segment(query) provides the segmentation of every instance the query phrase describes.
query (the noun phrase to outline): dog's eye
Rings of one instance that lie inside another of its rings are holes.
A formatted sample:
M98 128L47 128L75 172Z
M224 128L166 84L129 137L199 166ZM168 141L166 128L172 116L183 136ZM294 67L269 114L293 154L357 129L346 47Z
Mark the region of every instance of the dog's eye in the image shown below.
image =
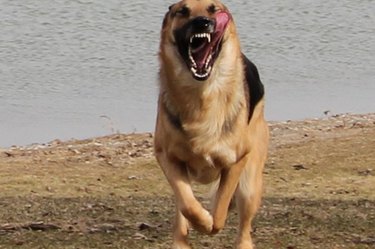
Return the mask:
M211 5L207 8L207 11L211 14L213 14L219 10L219 9L213 4Z
M175 14L185 17L189 16L190 12L189 8L186 6L184 6L175 12L177 13Z

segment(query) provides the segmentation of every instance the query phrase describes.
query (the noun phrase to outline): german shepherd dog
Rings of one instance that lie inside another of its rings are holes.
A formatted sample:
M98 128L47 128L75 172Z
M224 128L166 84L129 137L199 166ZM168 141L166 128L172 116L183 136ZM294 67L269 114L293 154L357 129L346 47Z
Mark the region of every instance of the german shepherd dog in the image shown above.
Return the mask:
M231 200L234 199L239 213L239 227L236 247L242 249L253 248L250 232L252 220L260 204L262 189L262 172L267 155L269 135L268 126L264 118L264 90L256 66L241 53L239 40L233 19L227 8L217 0L183 0L170 7L164 18L162 26L159 57L160 63L160 91L155 136L155 153L157 160L174 192L176 204L176 217L173 232L173 248L183 249L190 248L187 239L189 226L206 234L215 234L224 227ZM215 183L216 189L212 201L211 212L207 211L195 197L191 185L192 180L204 184Z

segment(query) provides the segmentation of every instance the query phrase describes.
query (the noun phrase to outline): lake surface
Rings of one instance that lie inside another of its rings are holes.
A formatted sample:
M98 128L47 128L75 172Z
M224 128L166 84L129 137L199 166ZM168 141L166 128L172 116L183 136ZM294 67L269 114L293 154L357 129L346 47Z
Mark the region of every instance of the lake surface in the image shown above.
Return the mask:
M148 1L141 0L0 0L0 147L50 141L56 139L84 138L118 132L153 131L156 112L159 32L163 16L171 2L159 0ZM375 112L375 0L331 0L241 1L227 0L226 4L232 12L238 28L244 53L257 65L267 92L266 117L271 120L299 119L324 116L323 112L329 110L332 114L345 112L364 113Z

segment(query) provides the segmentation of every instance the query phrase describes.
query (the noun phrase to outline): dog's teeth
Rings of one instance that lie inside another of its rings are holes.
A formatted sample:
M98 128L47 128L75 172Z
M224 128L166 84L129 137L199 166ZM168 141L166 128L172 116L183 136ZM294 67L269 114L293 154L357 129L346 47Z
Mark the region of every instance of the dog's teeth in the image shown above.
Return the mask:
M190 37L190 43L192 43L194 38L207 38L209 44L211 41L211 35L208 33L199 33L201 34L196 34Z
M188 52L189 58L194 68L195 67L196 69L197 65L192 55L191 49L189 47Z
M197 73L197 70L193 67L191 67L192 74L193 73L196 77Z
M200 78L206 78L209 74L211 71L212 67L210 66L206 71L204 74L199 74L197 73L197 69L196 69L192 67L190 69L192 73L193 73L195 77Z
M212 58L212 54L210 52L209 56L206 61L205 65L206 69L208 65Z

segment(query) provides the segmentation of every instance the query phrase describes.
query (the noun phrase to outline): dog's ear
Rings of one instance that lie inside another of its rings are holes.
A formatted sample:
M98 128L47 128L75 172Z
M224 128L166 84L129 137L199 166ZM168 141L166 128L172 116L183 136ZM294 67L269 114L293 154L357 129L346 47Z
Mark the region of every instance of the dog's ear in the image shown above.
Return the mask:
M167 24L168 18L170 14L171 10L175 4L173 4L168 7L168 11L165 15L162 23L162 29L164 29Z
M170 5L168 9L169 9L170 12L171 10L175 4L171 4L173 5Z

